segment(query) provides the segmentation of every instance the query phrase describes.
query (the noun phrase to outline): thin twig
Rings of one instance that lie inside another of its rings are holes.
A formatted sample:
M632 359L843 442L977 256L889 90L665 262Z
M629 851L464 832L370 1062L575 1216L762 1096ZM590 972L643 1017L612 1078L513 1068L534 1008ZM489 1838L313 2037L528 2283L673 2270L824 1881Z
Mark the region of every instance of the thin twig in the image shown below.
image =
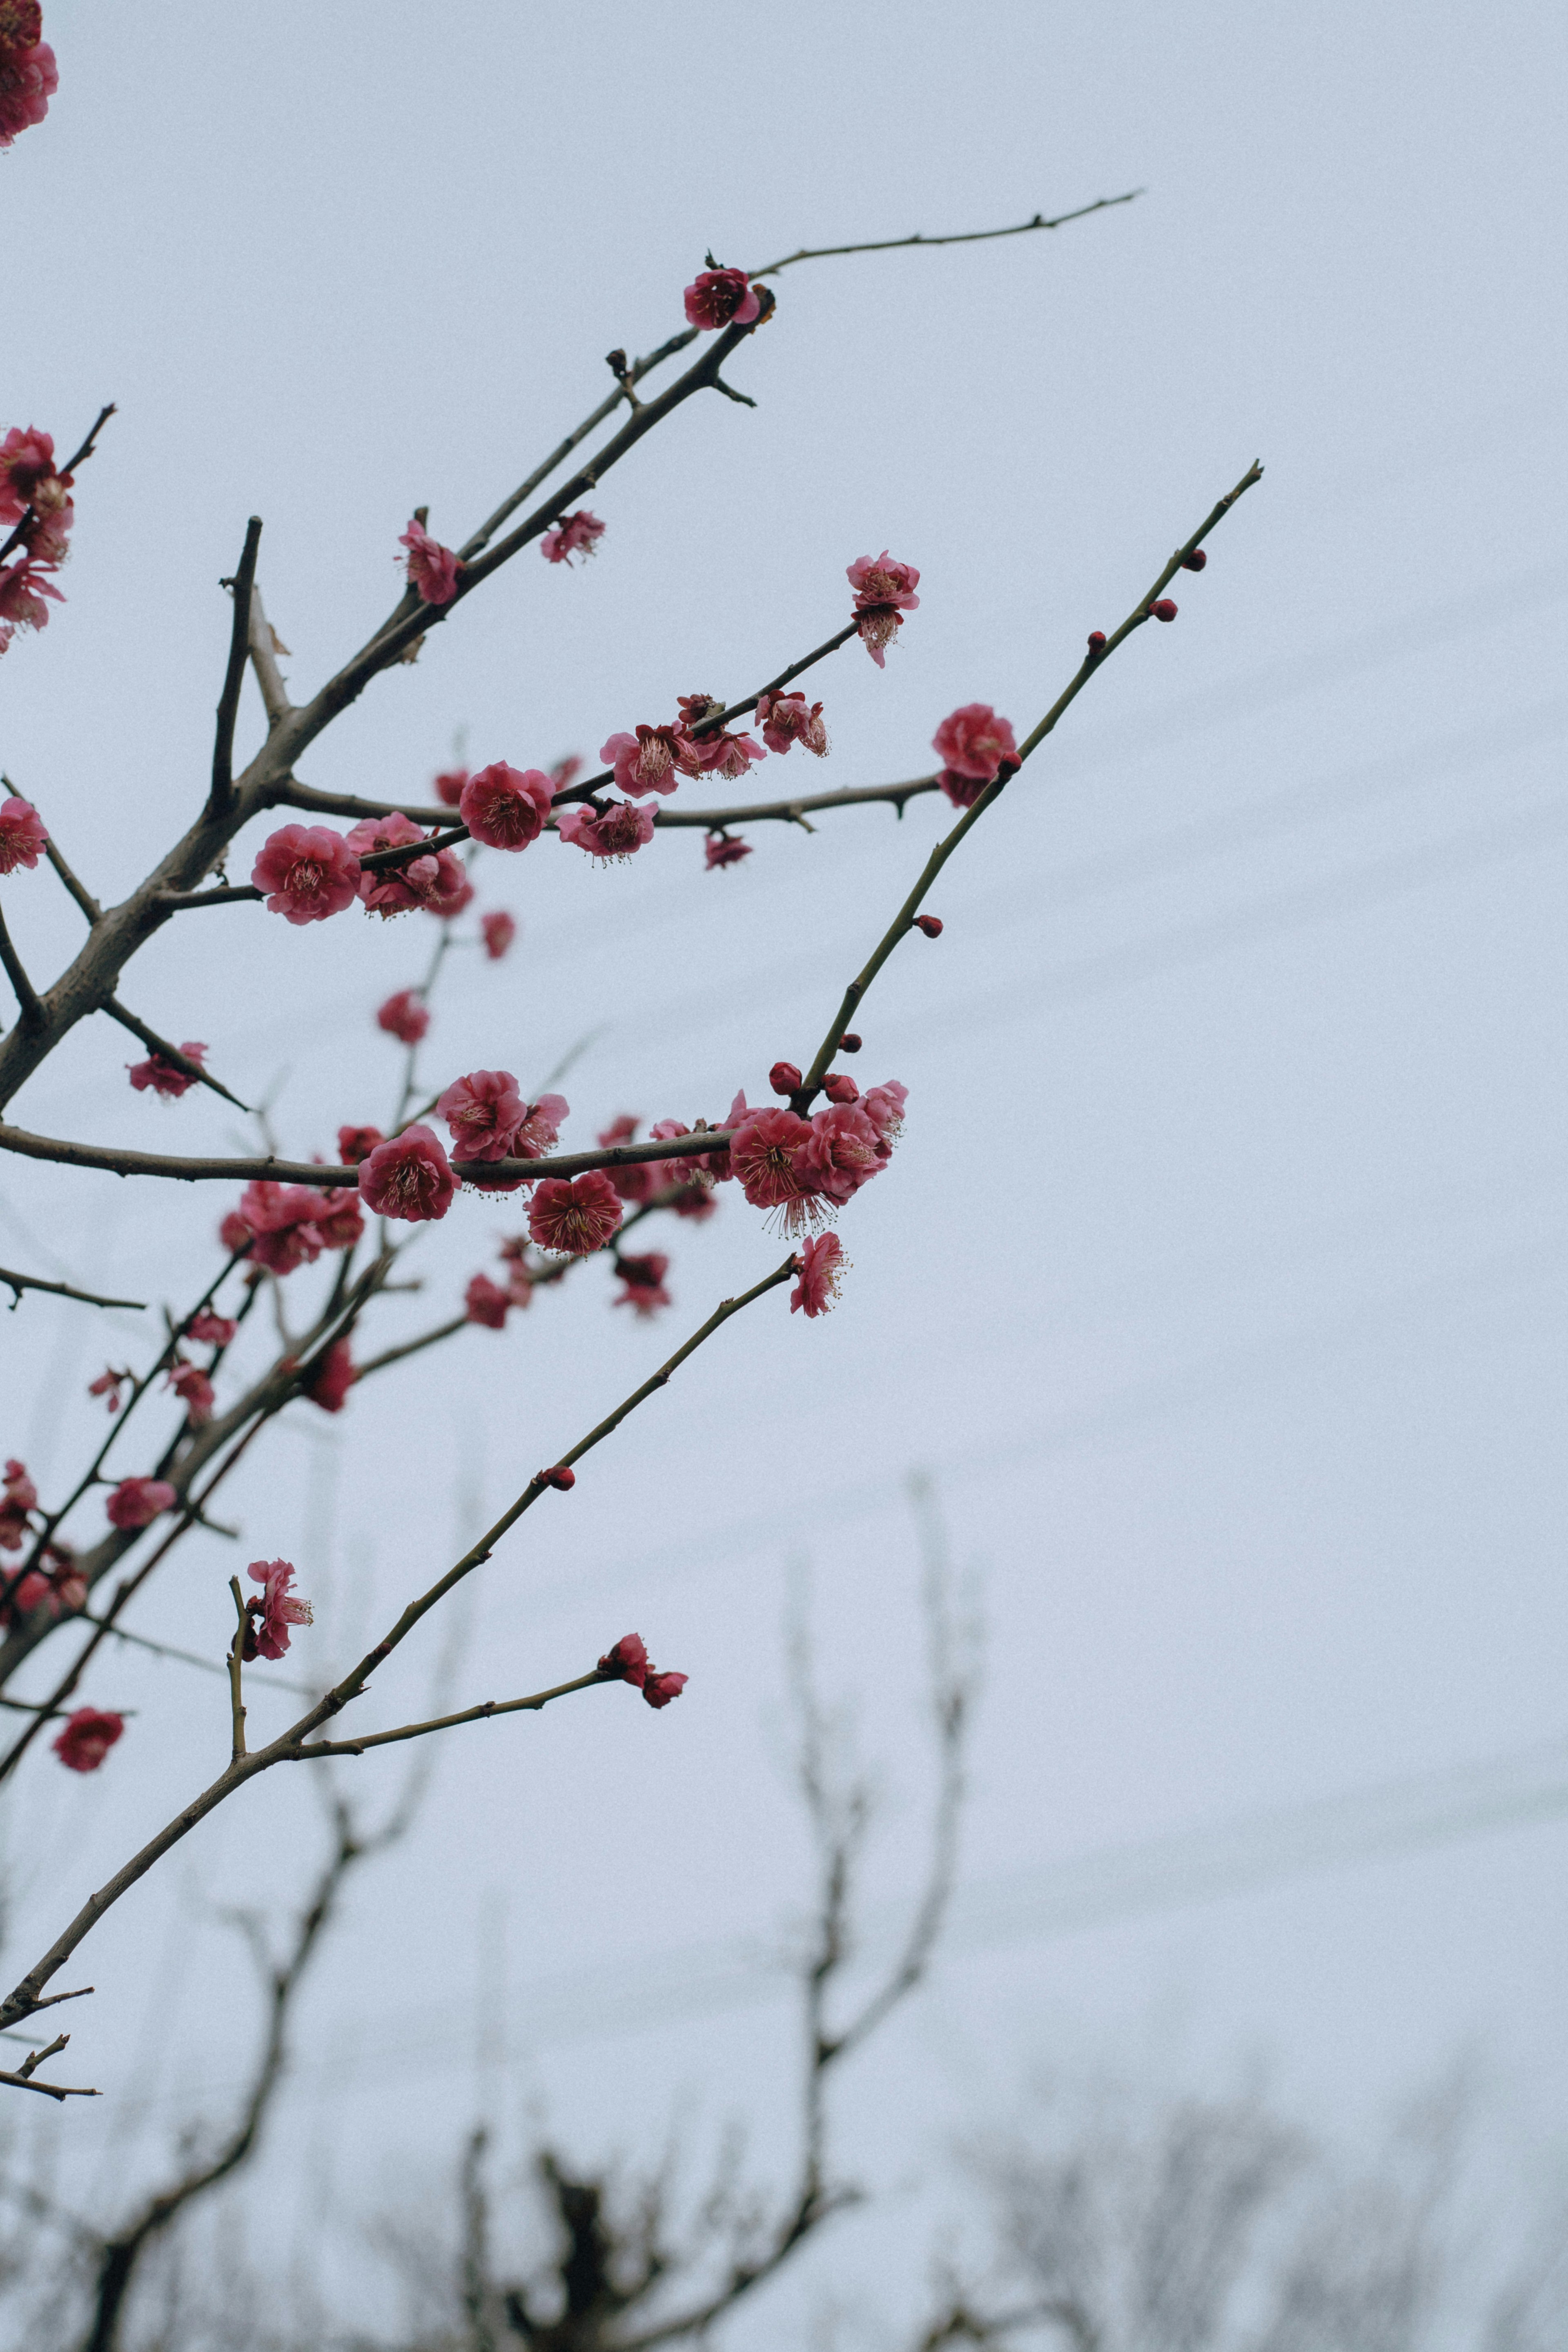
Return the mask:
M929 248L1015 236L1037 231L1053 229L1101 211L1131 203L1145 192L1140 188L1110 199L1100 199L1059 216L1047 217L1037 214L1026 222L1000 229L931 236L918 233L907 237L846 245L835 247L802 249L748 275L755 281L805 260L913 248Z
M448 1728L519 1711L538 1711L556 1698L620 1678L595 1671L533 1695L504 1702L487 1701L465 1710L352 1740L308 1742L290 1751L293 1760L363 1754L367 1749L414 1738Z
M248 654L266 710L269 732L291 715L293 709L277 663L280 643L267 618L259 589L253 581L250 596L248 638Z
M217 707L211 787L205 814L210 819L221 818L230 811L234 798L232 767L233 740L245 667L249 653L251 593L262 523L257 516L248 519L243 550L233 583L233 609L230 648L224 683Z
M37 1029L43 1021L44 1008L14 946L4 919L4 913L0 911L0 965L4 966L18 1003L21 1024L25 1029Z
M121 1308L143 1311L146 1303L89 1293L69 1284L33 1276L0 1267L0 1283L9 1286L15 1294L11 1311L15 1311L24 1290L34 1290L51 1294L105 1308Z
M161 1036L111 996L100 1008L146 1045L156 1055L171 1064L184 1075L201 1083L248 1115L250 1108L204 1067L200 1062Z
M98 921L101 918L102 908L76 877L52 837L46 843L46 855L60 880L90 924Z

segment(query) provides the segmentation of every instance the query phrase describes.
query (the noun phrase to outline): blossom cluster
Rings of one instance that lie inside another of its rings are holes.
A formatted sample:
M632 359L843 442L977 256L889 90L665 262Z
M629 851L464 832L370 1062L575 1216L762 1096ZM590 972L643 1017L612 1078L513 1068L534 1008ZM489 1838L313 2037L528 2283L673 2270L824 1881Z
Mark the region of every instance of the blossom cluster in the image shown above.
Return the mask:
M47 112L48 101L58 89L58 64L52 48L43 41L41 0L0 0L0 152L9 148L22 131L43 121Z
M48 603L65 601L53 580L68 552L69 534L74 525L73 477L57 472L53 436L32 425L10 428L0 438L0 541L17 551L12 562L0 562L0 655L6 650L18 629L42 629L48 621ZM0 32L0 149L6 145L6 77L19 53L6 48ZM1 27L13 0L0 0Z
M658 1710L679 1696L689 1678L684 1674L659 1670L652 1664L641 1637L634 1633L621 1638L597 1663L597 1673L606 1679L623 1679L640 1690L647 1705Z
M88 1588L79 1572L72 1549L53 1540L39 1549L36 1563L20 1575L0 1567L0 1618L8 1622L29 1617L35 1610L47 1606L52 1615L79 1610L84 1605ZM4 1481L0 1485L0 1551L21 1552L34 1533L32 1519L37 1507L37 1488L23 1462L15 1458L5 1461Z

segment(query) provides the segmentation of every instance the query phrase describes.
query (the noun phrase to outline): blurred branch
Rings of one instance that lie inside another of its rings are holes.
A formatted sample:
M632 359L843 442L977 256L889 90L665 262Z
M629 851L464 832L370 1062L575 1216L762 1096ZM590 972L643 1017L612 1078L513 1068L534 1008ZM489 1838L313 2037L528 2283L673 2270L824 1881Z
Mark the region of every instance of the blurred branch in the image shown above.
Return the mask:
M232 766L233 740L243 677L249 649L251 594L262 524L260 518L252 515L248 521L241 557L232 583L233 606L229 656L217 709L211 785L205 813L209 821L228 815L234 802Z
M123 1308L144 1312L146 1303L89 1293L69 1284L32 1276L0 1266L0 1283L11 1288L14 1294L11 1311L15 1311L24 1291L32 1290L51 1294L105 1308Z

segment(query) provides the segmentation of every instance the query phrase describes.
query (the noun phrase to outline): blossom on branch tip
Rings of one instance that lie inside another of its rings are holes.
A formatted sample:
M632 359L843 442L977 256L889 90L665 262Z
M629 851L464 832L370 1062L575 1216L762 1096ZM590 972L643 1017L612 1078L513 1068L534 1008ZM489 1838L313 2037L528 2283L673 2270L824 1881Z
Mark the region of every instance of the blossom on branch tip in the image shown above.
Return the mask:
M942 935L943 925L942 919L931 915L920 915L913 919L913 927L921 930L925 937L933 940Z
M757 319L761 307L760 297L745 271L714 265L700 273L684 291L685 314L689 324L701 331L717 331L733 324L749 325Z
M616 1255L615 1270L624 1286L612 1304L631 1306L639 1317L650 1315L673 1303L663 1281L670 1262L667 1255L656 1252L641 1255Z
M132 1087L139 1091L150 1088L162 1097L177 1099L195 1083L196 1079L155 1051L142 1063L126 1066ZM181 1051L187 1058L199 1064L204 1062L208 1047L203 1041L182 1041Z
M431 1129L418 1122L375 1148L359 1168L359 1190L366 1206L378 1215L410 1222L438 1220L446 1215L458 1184L445 1153Z
M15 795L0 802L0 876L20 868L35 869L49 836L33 804Z
M51 47L38 38L28 44L8 42L0 47L0 152L9 147L23 130L41 122L47 115L49 100L58 89L58 63ZM32 22L33 12L23 0L16 20L23 25ZM9 0L8 14L16 1Z
M783 1230L794 1232L818 1218L817 1184L797 1168L797 1154L812 1140L812 1125L789 1110L779 1108L751 1112L731 1134L729 1157L735 1175L750 1204L778 1211Z
M341 1411L358 1375L353 1361L350 1340L346 1335L332 1342L321 1357L309 1383L300 1392L304 1397L328 1413L335 1413Z
M40 487L56 477L53 437L32 425L10 428L0 441L0 523L9 526L20 522ZM0 0L0 25L4 20L5 0ZM0 32L0 48L7 47Z
M123 1733L124 1719L117 1713L85 1706L73 1711L50 1746L67 1768L79 1772L94 1771L101 1766L108 1753Z
M528 1111L511 1072L479 1070L455 1080L437 1098L435 1108L447 1125L452 1137L454 1156L461 1160L491 1160L508 1157Z
M509 1309L515 1302L509 1290L499 1286L481 1271L471 1277L464 1293L466 1316L469 1322L496 1329L504 1328Z
M148 1527L158 1516L174 1506L177 1499L175 1488L165 1480L134 1476L121 1480L106 1502L106 1513L111 1524L121 1530L138 1530Z
M192 1318L186 1327L185 1335L192 1342L225 1347L231 1343L237 1334L238 1327L237 1320L217 1314L210 1308L204 1308Z
M630 797L677 791L683 771L679 763L690 748L681 730L674 726L649 726L638 723L634 731L614 733L601 747L600 758L613 769L615 783Z
M543 558L552 563L570 562L574 552L591 556L596 552L596 542L607 527L588 510L580 509L561 520L542 537L541 543Z
M1174 602L1168 597L1156 600L1146 608L1152 616L1163 623L1173 622L1177 615L1178 608Z
M431 1016L418 992L411 987L395 992L382 1003L375 1015L376 1025L410 1047L419 1043L429 1029Z
M373 1125L343 1125L337 1129L337 1141L341 1164L356 1166L384 1139L382 1130Z
M605 1676L624 1679L640 1689L649 1670L649 1663L646 1647L639 1636L634 1633L621 1638L597 1661L597 1671Z
M736 865L752 854L752 845L721 829L709 831L705 838L705 871L710 871Z
M200 1367L184 1360L176 1359L168 1373L166 1384L179 1396L186 1410L189 1425L194 1428L204 1425L212 1416L216 1397L211 1379Z
M892 558L886 549L877 557L863 556L847 568L847 576L853 589L855 610L861 611L879 607L910 611L919 607L920 598L914 592L921 575L917 568Z
M531 1236L539 1247L558 1255L579 1256L589 1255L604 1245L622 1223L622 1203L605 1171L594 1169L572 1180L550 1179L538 1183L528 1209Z
M988 705L974 703L956 709L938 728L932 744L944 764L938 782L954 806L968 808L994 779L1004 760L1016 761L1017 747L1011 723L1001 718Z
M795 1268L798 1278L790 1294L790 1312L804 1311L809 1319L829 1311L837 1299L839 1284L849 1265L837 1234L829 1233L805 1242L796 1258Z
M776 754L786 754L795 741L818 757L826 756L829 748L826 729L822 718L823 704L808 704L804 693L771 694L764 692L756 700L756 719L768 750Z
M293 1563L279 1559L251 1562L247 1570L247 1577L263 1587L262 1597L247 1604L252 1615L252 1628L243 1646L247 1656L260 1655L273 1661L285 1655L289 1646L291 1628L312 1622L311 1604L289 1592L296 1572Z
M584 805L569 808L556 819L560 839L585 851L603 863L621 861L634 854L652 837L655 823L653 810L632 803L610 801L600 812Z
M657 1709L662 1708L679 1696L689 1678L684 1673L659 1671L650 1666L641 1687L646 1703Z
M348 840L329 827L289 824L268 835L252 867L251 883L266 895L267 908L296 925L323 920L342 911L353 903L362 883L359 860Z
M20 553L10 566L0 565L0 624L7 625L8 629L26 628L40 630L47 625L48 614L46 600L64 602L63 594L45 575L56 568L52 562L37 562L29 551Z
M437 772L433 780L433 789L437 799L446 805L455 807L458 805L463 789L469 779L469 770L460 767L454 770Z
M398 543L409 551L405 559L409 585L425 604L440 607L450 603L456 595L458 573L463 566L455 552L434 540L416 520L412 520Z
M540 770L520 772L500 761L472 775L462 791L458 812L474 838L486 845L508 851L520 851L538 838L552 808L552 788L549 777Z
M769 1072L769 1083L773 1094L787 1097L802 1087L803 1074L797 1066L782 1060L773 1065Z
M1095 630L1089 634L1087 644L1089 659L1096 659L1104 653L1107 643L1106 632Z
M505 957L516 937L517 926L515 919L508 911L497 909L488 912L479 919L485 954L489 961L499 961Z

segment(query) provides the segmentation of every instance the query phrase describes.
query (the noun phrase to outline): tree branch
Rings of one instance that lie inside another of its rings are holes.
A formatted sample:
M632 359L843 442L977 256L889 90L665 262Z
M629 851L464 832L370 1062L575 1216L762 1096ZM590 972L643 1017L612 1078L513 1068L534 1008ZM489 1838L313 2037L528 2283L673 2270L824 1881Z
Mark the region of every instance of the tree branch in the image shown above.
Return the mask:
M147 1303L91 1294L68 1284L33 1276L0 1267L0 1283L11 1288L14 1294L11 1311L15 1311L24 1291L32 1290L56 1295L104 1308L122 1308L142 1311Z
M328 1190L358 1187L358 1167L287 1161L269 1155L252 1158L183 1157L92 1145L38 1136L0 1122L0 1149L33 1159L129 1176L156 1176L185 1181L247 1181L256 1179L300 1183ZM699 1156L725 1147L730 1129L700 1128L685 1136L593 1149L541 1159L450 1162L460 1181L481 1184L515 1178L526 1181L574 1176L590 1170Z
M18 1003L21 1026L25 1029L37 1029L42 1024L44 1014L43 1005L11 940L2 912L0 912L0 965L4 966Z
M218 702L211 786L205 812L208 820L221 819L230 812L234 800L232 768L233 740L245 667L249 654L251 596L262 522L254 515L248 520L242 552L233 583L233 609L230 648L224 683Z
M101 1010L145 1045L153 1054L171 1064L184 1075L205 1085L249 1116L250 1108L205 1068L201 1063L161 1036L111 996L102 1005Z
M250 599L247 650L265 708L269 732L292 715L293 708L277 664L280 643L267 618L259 589L252 583Z
M100 919L102 909L99 903L84 887L67 863L52 836L46 844L46 854L58 877L90 924Z
M519 1711L537 1711L561 1696L620 1679L618 1675L601 1674L597 1670L533 1695L504 1702L487 1701L465 1710L365 1737L357 1740L309 1742L290 1751L292 1761L350 1755L360 1756L368 1749L411 1739L448 1728Z
M933 248L950 245L988 241L1056 228L1104 210L1133 202L1145 192L1139 188L1110 199L1100 199L1059 216L1047 217L1037 214L1028 221L1001 229L931 236L917 233L908 237L852 244L828 248L802 249L750 274L753 280L771 276L803 260L914 248Z

